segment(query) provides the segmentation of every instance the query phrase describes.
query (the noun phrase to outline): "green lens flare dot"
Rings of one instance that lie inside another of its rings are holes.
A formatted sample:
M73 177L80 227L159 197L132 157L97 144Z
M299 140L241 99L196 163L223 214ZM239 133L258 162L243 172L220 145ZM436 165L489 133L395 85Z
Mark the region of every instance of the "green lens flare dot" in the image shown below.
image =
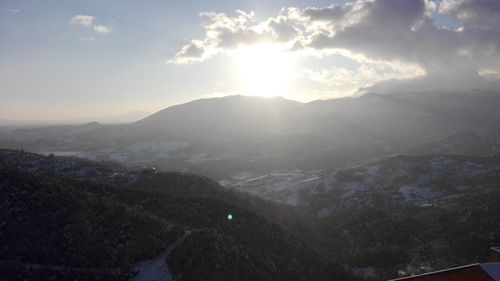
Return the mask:
M228 220L232 220L233 219L233 215L232 214L228 214L227 217Z

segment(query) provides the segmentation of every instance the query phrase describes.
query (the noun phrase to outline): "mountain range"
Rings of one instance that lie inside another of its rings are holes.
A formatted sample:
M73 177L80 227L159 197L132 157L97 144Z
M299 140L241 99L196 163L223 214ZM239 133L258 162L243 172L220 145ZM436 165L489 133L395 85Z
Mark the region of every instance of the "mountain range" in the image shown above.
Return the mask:
M416 154L443 153L482 155L494 153L500 148L500 134L496 125L500 119L500 94L493 91L472 91L461 93L400 92L389 94L370 93L359 97L316 101L308 103L301 103L278 97L268 98L241 96L232 96L199 100L167 108L134 123L118 125L103 125L96 123L78 125L42 127L30 129L4 130L0 137L0 146L42 152L58 152L71 153L92 159L117 161L133 165L152 165L165 169L184 169L201 173L217 178L245 171L272 171L287 169L318 169L338 167L394 153L412 153ZM478 147L472 143L485 144Z

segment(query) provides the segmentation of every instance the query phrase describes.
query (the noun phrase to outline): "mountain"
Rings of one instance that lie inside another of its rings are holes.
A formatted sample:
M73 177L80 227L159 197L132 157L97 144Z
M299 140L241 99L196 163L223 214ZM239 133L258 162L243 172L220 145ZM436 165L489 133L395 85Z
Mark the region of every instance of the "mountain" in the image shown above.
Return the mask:
M68 136L70 137L76 135L87 133L92 131L102 126L100 123L93 121L95 122L91 122L78 125L56 125L40 127L18 129L14 132L23 137L30 138L58 138Z
M129 126L130 128L155 132L163 132L168 136L185 139L195 139L199 137L206 137L210 140L229 138L242 138L260 135L289 133L293 122L300 118L302 104L278 97L272 98L266 98L246 96L229 96L224 98L215 98L198 100L184 104L167 108L134 123Z
M308 103L301 103L280 98L270 98L235 96L199 100L167 108L134 123L118 125L101 125L89 130L81 130L80 126L60 127L61 131L55 132L53 127L28 130L14 130L7 136L0 137L0 146L23 149L35 151L71 152L91 159L118 161L134 166L153 165L162 169L183 169L195 171L221 179L242 172L259 172L293 169L323 169L331 167L341 167L361 161L396 153L463 153L472 134L487 143L488 147L475 153L494 153L499 146L500 134L496 125L500 119L500 93L493 91L471 91L467 92L402 92L387 94L369 93L359 97L316 101ZM438 152L432 143L443 142L448 148Z
M0 119L0 127L9 128L34 128L51 126L64 124L76 126L80 124L91 123L96 123L90 120L96 120L100 123L109 124L115 124L130 123L144 118L150 114L150 112L138 110L127 112L115 115L94 117L93 119L87 118L74 119L42 120L18 120Z
M362 273L367 272L378 280L385 280L397 277L400 271L408 275L487 260L489 247L500 244L500 204L500 154L487 156L431 155L395 155L346 168L321 171L293 171L263 175L256 174L248 178L236 178L223 182L226 187L248 192L270 200L296 205L309 215L324 249L340 253L339 258Z
M137 111L132 111L112 116L106 117L97 118L101 123L110 124L118 124L136 122L134 121L140 120L150 115L152 113L145 111L135 110Z
M417 154L438 154L461 155L474 155L478 156L483 155L489 155L497 153L500 151L500 134L497 132L485 133L481 134L469 132L460 132L432 142L424 143L415 147L411 152Z
M0 127L8 128L12 127L17 128L15 127L35 126L47 126L53 124L53 122L47 121L27 120L16 120L4 119L0 119Z
M0 155L0 209L3 219L0 230L0 278L11 280L83 279L88 280L128 280L136 274L145 274L151 270L178 280L346 280L353 278L340 266L330 262L302 239L288 231L283 227L246 208L239 207L224 200L214 199L194 191L208 189L212 195L225 193L219 186L207 179L184 174L170 174L148 170L138 171L128 171L119 166L106 166L93 162L70 157L61 158L7 150L1 150ZM156 176L160 177L162 189L147 189L148 184L142 181L143 176L151 181ZM232 221L225 218L232 213ZM190 191L185 191L183 187L190 187Z

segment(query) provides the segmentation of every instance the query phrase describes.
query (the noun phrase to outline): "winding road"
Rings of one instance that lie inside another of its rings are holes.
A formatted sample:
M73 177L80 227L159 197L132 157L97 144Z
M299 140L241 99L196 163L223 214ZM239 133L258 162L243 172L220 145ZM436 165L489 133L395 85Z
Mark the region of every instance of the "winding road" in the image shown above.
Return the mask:
M180 244L190 235L190 231L186 231L182 237L164 251L162 255L155 259L146 261L136 264L133 268L134 271L138 271L138 274L131 281L172 281L172 276L169 269L167 262L170 254L173 249Z

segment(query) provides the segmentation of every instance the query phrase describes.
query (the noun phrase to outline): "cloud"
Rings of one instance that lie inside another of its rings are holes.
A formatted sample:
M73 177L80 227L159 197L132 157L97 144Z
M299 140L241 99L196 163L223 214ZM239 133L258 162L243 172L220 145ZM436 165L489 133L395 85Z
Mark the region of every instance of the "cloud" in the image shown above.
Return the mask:
M230 17L223 13L208 12L199 14L203 17L208 18L208 22L203 25L207 36L202 40L193 40L182 47L180 51L176 53L174 59L168 62L180 63L180 64L204 60L218 53L237 48L239 46L247 44L254 44L260 41L273 38L273 36L270 30L260 30L266 26L255 22L253 12L247 13L237 10L235 17Z
M3 10L8 13L18 13L22 10L15 8L10 8Z
M70 19L70 23L72 24L76 24L85 26L89 27L92 26L95 17L88 15L75 15Z
M374 79L408 78L408 73L412 73L416 76L451 77L458 79L462 77L500 77L500 2L492 0L414 0L410 1L392 0L360 0L352 2L317 8L313 7L303 8L292 7L284 8L274 17L257 21L253 12L236 11L235 15L211 12L200 14L209 20L203 25L205 36L194 40L183 46L171 62L180 63L203 61L217 54L225 53L244 45L251 45L264 41L289 46L289 52L298 52L305 56L312 54L325 56L341 53L369 67L369 62L375 62L379 65L384 65L384 69L376 72L380 75L370 75ZM442 27L435 24L433 17L438 13L453 17L461 24L461 28ZM340 75L327 75L339 70L338 66L330 71L312 69L310 77L329 77L335 81L345 70L340 71ZM347 73L352 77L359 75L359 71ZM390 66L405 66L405 71ZM383 73L392 73L389 77Z
M93 28L96 34L108 34L112 32L112 31L109 27L102 25L95 25Z
M79 38L83 41L94 41L95 39L95 37L91 36L89 37L81 37Z
M359 89L360 94L371 92L386 93L406 91L411 91L424 92L428 91L447 92L465 92L473 90L494 90L498 91L500 87L500 80L496 79L488 79L488 77L463 77L460 79L456 79L449 77L422 76L410 79L399 79L385 80L367 87Z
M80 25L85 27L92 28L96 34L104 35L112 33L112 29L106 26L98 24L94 24L95 20L95 17L90 15L75 15L70 19L70 23L73 24ZM92 39L88 39L94 37L82 37L81 39L84 40L83 38L87 38L87 42L89 40L93 40L96 38Z
M350 89L355 88L359 85L364 85L372 83L374 81L388 80L397 78L398 79L412 78L423 75L423 74L419 68L412 67L411 65L394 65L383 63L375 63L362 64L354 69L350 69L343 67L336 67L325 69L314 70L306 69L302 69L305 76L312 80L331 86L348 88Z
M466 25L470 25L489 28L493 27L498 28L500 27L500 1L490 0L443 0L439 8L440 13L452 16Z
M187 64L198 61L202 60L204 55L206 52L206 47L203 41L198 40L194 40L188 44L183 46L181 50L176 54L173 60L169 60L168 62L170 63L181 64Z
M317 49L345 49L377 60L398 61L417 64L430 73L444 73L448 67L452 67L457 58L456 54L460 45L457 32L436 27L429 15L430 1L414 1L381 0L377 1L359 1L353 4L341 6L336 5L323 9L305 9L304 14L307 18L306 25L319 21L329 23L323 27L316 30L308 37L306 47ZM462 71L463 66L455 65L456 71Z

